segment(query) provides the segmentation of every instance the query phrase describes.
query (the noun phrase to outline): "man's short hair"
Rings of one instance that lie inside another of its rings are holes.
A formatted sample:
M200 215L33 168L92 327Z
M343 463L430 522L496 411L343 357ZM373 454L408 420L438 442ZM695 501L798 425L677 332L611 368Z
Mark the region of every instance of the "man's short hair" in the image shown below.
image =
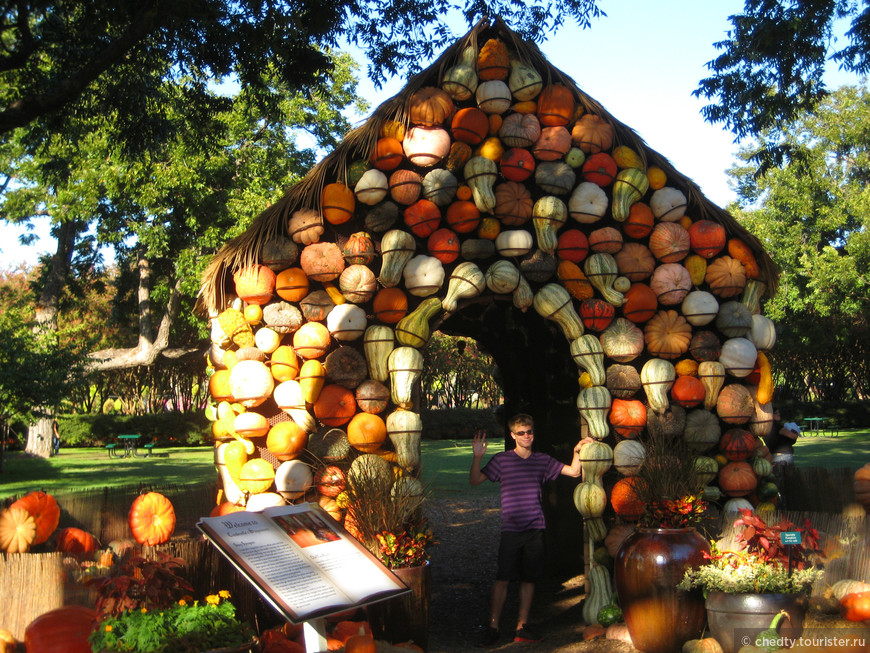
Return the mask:
M520 413L513 416L508 422L508 427L511 432L516 432L515 429L518 426L529 426L534 427L534 420L531 415L524 413Z

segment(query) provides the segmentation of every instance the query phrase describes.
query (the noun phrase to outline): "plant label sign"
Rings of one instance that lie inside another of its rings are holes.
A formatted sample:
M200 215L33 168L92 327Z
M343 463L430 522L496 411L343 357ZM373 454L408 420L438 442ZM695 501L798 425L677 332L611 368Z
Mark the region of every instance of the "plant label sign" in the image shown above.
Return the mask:
M802 541L802 537L799 531L785 531L780 533L781 542L784 546L791 545L800 545Z

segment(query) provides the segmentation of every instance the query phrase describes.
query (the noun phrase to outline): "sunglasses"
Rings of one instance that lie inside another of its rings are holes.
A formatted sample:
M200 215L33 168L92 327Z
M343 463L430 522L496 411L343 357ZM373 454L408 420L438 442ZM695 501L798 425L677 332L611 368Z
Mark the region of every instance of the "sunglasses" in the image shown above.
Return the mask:
M534 433L534 431L530 429L529 430L521 431L514 432L514 434L519 436L530 435Z

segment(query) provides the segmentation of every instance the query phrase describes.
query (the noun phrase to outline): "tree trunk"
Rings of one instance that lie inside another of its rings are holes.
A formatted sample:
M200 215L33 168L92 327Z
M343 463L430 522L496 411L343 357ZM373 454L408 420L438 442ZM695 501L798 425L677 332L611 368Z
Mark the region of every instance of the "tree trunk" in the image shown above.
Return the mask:
M569 344L557 324L545 319L532 310L521 312L508 300L497 299L479 303L471 302L441 323L431 325L449 335L472 337L494 358L505 399L504 415L506 420L519 412L531 414L535 422L535 449L548 454L567 464L571 462L574 447L581 438L581 422L576 406L576 398L579 391L579 372L570 354ZM573 489L579 480L566 477L561 478L545 487L544 505L547 521L548 564L555 575L582 571L582 522L573 503ZM514 444L506 427L504 437L506 447Z

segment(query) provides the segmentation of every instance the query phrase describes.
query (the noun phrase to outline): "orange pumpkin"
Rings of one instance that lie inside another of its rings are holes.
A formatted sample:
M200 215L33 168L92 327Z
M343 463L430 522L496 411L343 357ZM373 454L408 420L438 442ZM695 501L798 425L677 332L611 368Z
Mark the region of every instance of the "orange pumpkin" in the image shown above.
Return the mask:
M299 302L308 294L309 286L309 282L308 277L302 269L297 267L293 267L282 271L277 275L275 283L275 291L278 296L287 301L294 302Z
M314 405L314 414L324 425L336 427L348 423L355 413L357 408L353 392L346 388L337 384L328 384L323 387Z
M480 143L487 137L489 128L488 115L477 107L467 107L457 111L452 120L451 129L454 139L458 141L467 143L470 145L476 145Z
M47 541L57 528L60 517L60 508L52 495L42 491L31 491L12 503L10 507L21 507L28 511L36 523L36 536L32 544L37 545Z
M337 623L331 632L332 637L345 643L350 637L358 635L365 635L372 636L372 631L370 625L367 621L360 621L344 620Z
M746 424L755 414L755 399L745 386L739 383L729 383L721 390L717 398L716 411L720 418L728 424Z
M230 382L230 370L226 369L221 369L214 372L209 379L209 390L212 397L216 402L225 401L232 401L233 397Z
M602 227L591 232L588 237L589 247L595 252L600 252L614 254L620 251L623 247L623 239L620 231L612 227Z
M344 645L344 649L345 653L376 653L377 649L375 641L371 635L355 635L348 638Z
M646 424L647 420L647 413L645 405L640 400L630 399L613 398L611 404L609 419L616 432L623 437L628 438L634 438L642 431Z
M28 652L39 653L91 653L92 649L89 641L89 637L96 623L97 614L92 608L76 605L67 605L44 613L29 623L25 629L24 638L25 647Z
M706 392L704 385L697 377L689 375L681 375L676 379L671 389L671 396L674 402L679 405L688 408L694 407L703 402Z
M453 101L449 94L437 87L427 86L415 91L408 100L408 113L412 124L428 127L439 126L454 114L455 107Z
M856 500L864 506L866 512L870 512L870 463L867 464L855 471L853 478L853 489L855 494Z
M344 471L339 467L335 465L328 465L317 474L315 481L316 489L323 495L329 497L336 497L344 490L346 483L346 477Z
M840 611L843 618L849 621L865 621L870 620L870 591L865 592L851 593L844 596L840 601Z
M407 296L402 289L394 287L395 288L385 288L378 291L374 298L373 305L374 314L381 322L389 324L395 324L405 316L408 312L408 301Z
M609 326L615 315L615 307L611 304L603 300L595 298L588 298L581 301L579 309L579 314L584 326L589 329L596 331L603 331Z
M472 201L462 200L454 202L448 206L446 214L446 221L449 227L457 233L465 234L474 231L479 225L481 217L480 211Z
M508 181L495 186L496 205L493 211L494 215L506 226L518 226L523 224L531 218L533 203L531 194L524 184L516 182Z
M632 238L639 239L646 238L652 231L655 222L655 218L649 205L642 202L635 202L631 207L629 211L629 215L623 223L622 228L624 234Z
M74 527L68 527L58 532L56 538L56 550L75 555L88 556L94 553L97 548L97 541L91 534L81 529Z
M128 517L128 523L134 538L141 544L153 546L167 542L174 531L176 523L176 516L172 504L168 498L158 492L148 492L137 497L132 504Z
M746 460L753 454L756 445L755 438L749 431L739 428L732 428L724 433L720 440L719 447L720 452L730 461L742 461ZM692 377L680 377L683 378L694 378Z
M371 157L371 162L374 167L382 171L391 171L396 169L402 162L404 158L404 151L401 142L393 137L381 137L377 142Z
M537 99L537 115L540 122L543 126L564 126L569 124L575 113L576 103L573 91L563 84L550 84L543 89Z
M501 224L496 218L490 217L483 218L482 217L476 233L479 238L487 240L495 240L501 231Z
M319 242L306 245L300 256L300 266L309 279L324 282L332 281L338 278L345 268L345 263L343 255L338 245L332 242Z
M445 264L451 263L459 257L460 249L460 242L458 236L452 230L445 228L441 228L432 233L427 240L427 247L430 254Z
M354 415L347 426L348 440L353 447L363 452L372 453L378 451L386 439L387 432L384 420L375 414L362 412Z
M645 508L645 504L642 498L643 490L642 486L643 480L637 476L630 476L621 479L616 482L611 492L611 505L618 516L628 521L636 521L643 515Z
M290 419L275 424L269 429L266 440L267 449L281 461L292 460L298 458L307 446L308 434L303 428Z
M535 160L531 153L527 150L522 148L510 148L503 153L500 159L500 169L503 176L510 181L519 182L525 181L534 173L535 167Z
M603 151L588 157L582 167L582 172L584 180L598 185L604 188L612 183L617 173L617 166L611 155Z
M723 492L729 496L734 497L742 497L747 495L753 491L757 486L757 477L749 463L741 461L732 461L723 466L719 471L718 476L718 483Z
M0 511L0 550L9 553L23 553L29 550L37 535L37 526L34 518L25 507L15 506Z
M760 274L760 270L759 265L753 252L745 242L735 237L728 240L727 248L729 255L742 263L745 271L746 277L750 279L757 279Z
M234 273L233 277L236 293L238 297L250 304L262 305L268 303L272 298L276 280L276 275L271 269L263 265L255 265L243 268Z
M726 245L726 235L725 230L722 224L709 220L700 220L693 223L688 230L690 238L691 247L694 252L706 259L710 259L718 254L723 250Z
M352 189L340 182L335 182L326 185L323 190L321 198L321 209L323 217L330 223L334 225L342 224L348 221L353 215L355 208L356 199Z
M423 238L427 237L437 230L441 222L442 217L439 207L433 202L427 199L419 199L404 210L404 222L416 236Z
M622 308L624 317L635 323L642 323L647 321L653 317L657 311L658 307L658 301L655 292L647 285L643 283L633 283L625 294L625 302Z
M747 277L744 265L736 258L729 256L720 256L711 262L706 269L705 280L713 294L723 298L733 297L739 295L745 287Z
M592 114L585 114L575 123L571 133L574 144L587 154L594 154L612 149L614 133L612 125L598 115Z
M342 253L345 259L347 265L368 265L374 261L377 255L375 247L371 237L367 232L362 231L352 234L348 239L342 249Z
M293 335L293 347L297 354L306 359L315 359L324 356L330 348L331 338L329 331L325 325L319 322L307 322L300 327Z
M649 238L649 248L655 258L664 263L676 263L686 258L690 250L690 235L685 229L675 222L661 222L655 226Z
M554 127L545 127L531 150L535 158L542 161L556 161L562 159L570 149L572 144L571 136L567 129L563 126L558 126Z

